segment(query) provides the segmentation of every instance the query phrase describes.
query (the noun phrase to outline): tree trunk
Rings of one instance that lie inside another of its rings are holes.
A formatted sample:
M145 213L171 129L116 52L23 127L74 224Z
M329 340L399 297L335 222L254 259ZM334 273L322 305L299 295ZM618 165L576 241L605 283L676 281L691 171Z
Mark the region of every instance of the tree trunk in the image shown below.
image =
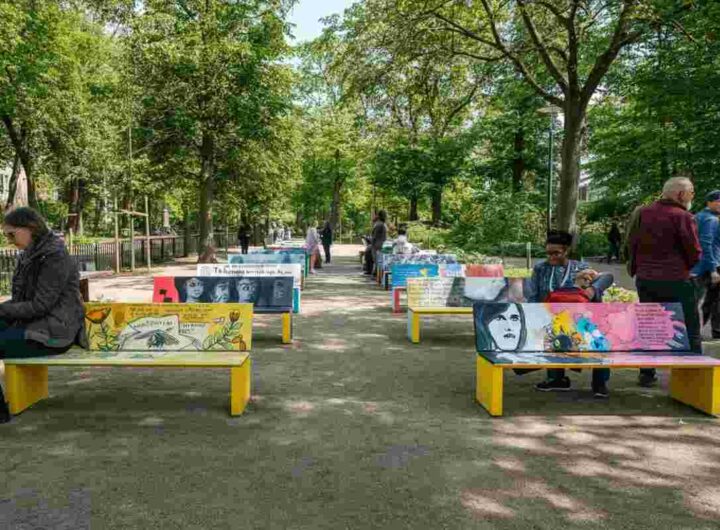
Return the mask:
M521 191L523 176L525 172L525 162L523 154L525 145L525 137L523 129L519 129L515 134L514 139L514 147L515 157L513 161L513 168L512 189L514 193Z
M333 187L333 193L331 205L330 217L330 221L333 232L336 231L340 221L341 211L341 195L343 184L343 180L335 180Z
M183 213L184 239L184 247L183 256L186 257L190 254L190 249L192 242L192 231L190 209L186 204L183 209Z
M439 226L442 216L442 189L438 188L432 192L432 224L435 226Z
M201 150L201 155L202 161L200 183L200 205L199 212L200 236L198 252L200 255L206 250L208 246L213 244L214 235L213 230L213 210L215 183L214 176L214 141L211 135L207 131L203 135L203 140Z
M6 202L4 210L7 211L12 208L14 202L17 189L18 179L20 175L21 169L21 164L19 156L16 151L13 161L13 165L11 174L8 185L8 193Z
M576 222L578 203L578 194L580 174L580 163L583 139L586 131L585 122L585 112L579 103L569 101L566 105L565 113L564 134L561 150L560 184L557 203L557 225L559 229L575 234L577 229Z
M67 193L67 200L69 216L68 217L68 229L74 231L72 232L78 235L80 231L81 191L81 185L79 180L74 180L69 185Z
M4 124L12 145L25 173L28 195L28 203L30 207L37 209L38 207L37 197L33 177L33 160L30 151L27 146L25 130L18 130L16 124L11 117L7 115L3 115L2 120Z
M410 198L409 213L409 222L418 221L418 197L414 196Z

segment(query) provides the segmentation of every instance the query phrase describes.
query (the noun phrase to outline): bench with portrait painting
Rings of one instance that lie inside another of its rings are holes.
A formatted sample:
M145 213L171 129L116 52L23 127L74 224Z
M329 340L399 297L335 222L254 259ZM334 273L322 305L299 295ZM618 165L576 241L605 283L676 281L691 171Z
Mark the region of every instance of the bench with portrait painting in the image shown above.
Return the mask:
M493 416L503 415L503 374L506 369L525 370L552 368L634 368L658 368L670 370L670 397L711 415L720 414L720 360L690 352L681 304L634 304L612 303L595 304L479 302L473 306L477 357L476 364L476 400Z
M228 254L228 263L233 264L300 264L302 268L303 279L307 277L309 272L309 258L305 249L296 249L296 251L273 251L265 250L258 252L247 254Z
M301 311L302 267L300 264L256 264L198 264L196 274L199 276L208 276L212 277L225 276L271 277L274 276L293 276L293 312L297 314Z
M407 318L407 336L409 341L416 344L420 342L420 331L422 319L428 317L460 315L472 315L473 305L476 301L524 301L523 292L524 278L484 277L436 277L434 278L411 278L407 280L408 305Z
M391 265L391 301L393 314L402 312L401 295L407 292L407 280L412 278L437 277L453 278L458 277L503 277L503 264L471 264L449 263L425 266L418 264L407 263Z
M292 320L293 276L200 276L154 277L153 303L204 303L211 304L234 303L248 303L253 305L255 314L277 314L281 315L282 331L282 344L292 344Z
M70 367L125 367L160 368L228 369L230 377L230 415L241 415L250 399L251 361L248 352L251 348L253 308L251 304L162 304L98 303L85 303L85 329L89 343L89 349L74 347L64 354L18 359L4 359L7 397L12 414L17 414L49 396L48 368L57 366ZM123 392L132 392L131 388L124 387Z

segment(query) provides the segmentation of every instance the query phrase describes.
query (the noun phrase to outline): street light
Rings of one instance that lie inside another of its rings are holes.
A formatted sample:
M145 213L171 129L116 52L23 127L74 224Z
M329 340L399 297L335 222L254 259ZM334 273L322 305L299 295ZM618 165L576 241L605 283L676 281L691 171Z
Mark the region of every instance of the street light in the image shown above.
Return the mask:
M554 160L553 149L554 129L555 117L563 112L561 108L557 106L552 105L538 109L538 114L549 115L550 117L549 146L548 173L547 178L547 230L551 231L552 207L552 197L553 163Z

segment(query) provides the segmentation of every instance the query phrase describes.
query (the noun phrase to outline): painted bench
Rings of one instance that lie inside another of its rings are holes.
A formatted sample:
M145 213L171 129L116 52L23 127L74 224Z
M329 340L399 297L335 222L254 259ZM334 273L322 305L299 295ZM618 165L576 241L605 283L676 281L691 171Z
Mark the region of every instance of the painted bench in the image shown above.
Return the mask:
M503 372L508 369L583 368L661 368L670 370L670 395L674 399L711 415L720 414L720 360L690 352L680 304L623 304L619 303L597 304L530 304L477 302L474 307L476 350L476 400L493 416L501 416L503 412Z
M473 304L478 301L523 301L523 278L481 277L435 277L433 278L411 278L407 280L408 307L407 316L407 336L409 341L416 344L420 342L420 335L421 319L426 316L473 315Z
M309 270L307 253L303 250L302 252L268 252L245 254L228 254L228 264L300 264L302 267L302 272L303 278L306 278Z
M377 281L385 290L389 290L392 283L392 270L393 266L403 264L438 265L458 264L457 256L450 254L439 254L435 251L421 251L420 253L410 254L386 254L382 256L380 265L378 268L378 274Z
M7 397L12 414L17 414L48 397L48 368L58 366L91 367L193 368L230 369L230 415L241 415L250 399L251 377L251 360L248 352L251 348L253 311L251 304L163 304L87 303L85 307L85 325L90 347L86 350L75 346L65 354L21 359L10 358L4 359Z
M206 303L210 304L227 303L252 303L254 314L280 314L282 322L282 344L291 344L293 339L292 315L293 311L293 276L200 276L154 277L153 303Z
M425 267L414 264L396 264L391 267L391 302L393 314L402 312L401 295L407 292L407 280L413 278L434 277L438 276L446 278L463 277L503 277L503 264L469 264L447 263L437 265L437 274L431 266Z

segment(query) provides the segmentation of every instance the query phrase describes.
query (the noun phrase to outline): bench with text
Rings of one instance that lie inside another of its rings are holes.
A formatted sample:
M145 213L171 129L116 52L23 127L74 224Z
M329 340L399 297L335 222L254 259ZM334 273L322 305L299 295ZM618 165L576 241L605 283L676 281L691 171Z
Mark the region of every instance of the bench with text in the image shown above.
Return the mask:
M300 253L271 253L265 254L258 253L254 254L228 254L228 264L300 264L302 267L303 277L307 277L308 271L308 267L306 267L306 262L305 255Z
M566 368L666 368L671 370L670 395L675 399L712 415L720 413L720 360L690 352L680 304L624 304L618 303L596 304L523 304L509 303L476 303L474 307L475 334L477 355L476 370L477 374L476 399L492 416L501 416L503 411L503 369Z
M379 272L378 281L386 290L390 290L391 280L391 270L394 265L407 264L445 265L458 263L457 256L450 254L445 254L429 253L423 250L423 253L409 254L401 254L385 255L382 259L382 266L377 268Z
M271 245L264 249L255 249L250 251L250 254L291 254L303 256L304 264L304 270L309 271L309 262L310 256L304 246Z
M282 276L293 276L293 313L300 313L301 305L302 273L302 266L298 264L197 264L197 276L204 276L214 277L223 276L238 276L259 277Z
M287 344L292 343L292 318L293 278L289 276L184 276L180 277L154 277L153 303L252 303L254 314L280 314L282 319L282 343Z
M428 277L439 276L445 278L468 277L503 277L503 264L471 264L448 263L438 265L438 274L403 274L396 280L395 275L391 273L391 302L393 313L401 313L401 294L407 291L407 279L413 277ZM392 265L391 272L397 267L403 267L410 266L408 263L403 265Z
M454 278L440 277L438 278L425 278L409 279L407 283L408 301L407 324L407 335L409 340L414 343L420 343L420 331L421 317L432 315L471 315L473 311L472 305L477 301L523 301L523 278L481 277L458 277Z
M94 367L99 366L157 368L209 368L230 370L230 413L237 416L244 411L250 397L251 361L248 352L251 348L253 308L251 304L175 304L87 303L85 307L85 327L90 345L88 350L76 347L61 355L18 359L9 358L4 360L7 392L11 413L17 414L39 401L48 397L48 366Z

